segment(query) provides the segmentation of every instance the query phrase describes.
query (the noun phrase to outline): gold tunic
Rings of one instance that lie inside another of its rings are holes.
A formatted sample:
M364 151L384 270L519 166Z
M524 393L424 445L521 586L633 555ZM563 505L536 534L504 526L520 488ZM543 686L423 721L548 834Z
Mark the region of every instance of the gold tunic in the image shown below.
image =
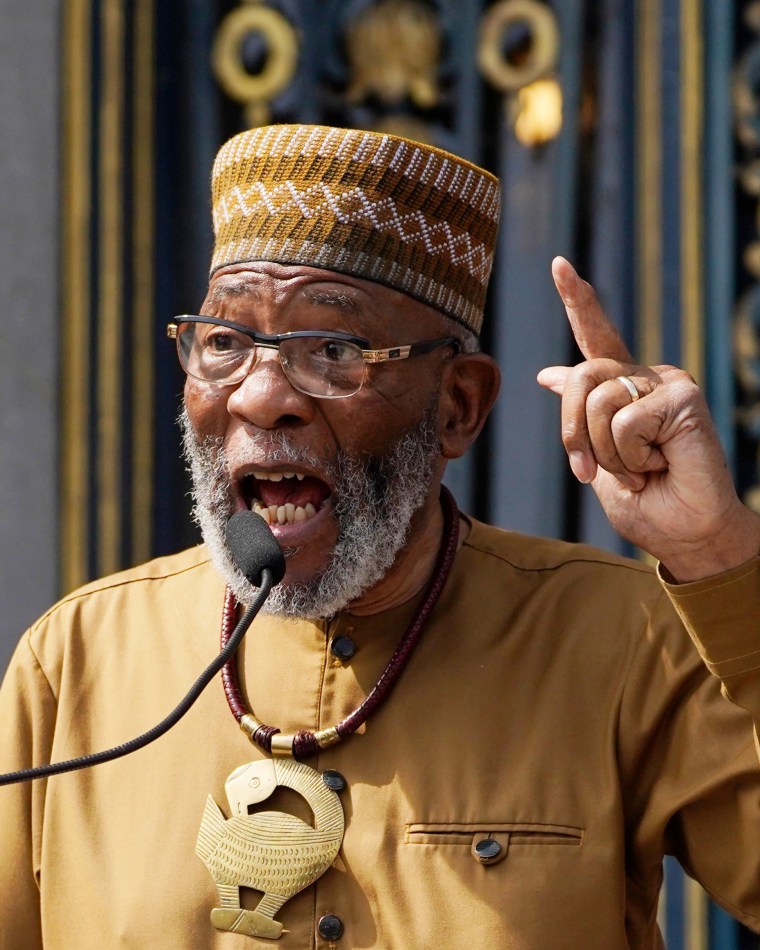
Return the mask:
M208 918L217 898L213 879L193 850L208 794L224 804L224 781L238 766L262 756L236 727L218 682L212 684L181 723L154 744L124 759L29 785L0 788L0 949L99 950L121 947L181 950L328 947L315 930L322 915L338 915L346 928L336 947L406 950L502 947L530 950L604 950L661 947L655 919L663 850L674 852L723 904L748 924L760 929L760 775L750 718L735 702L760 715L760 559L719 578L677 588L676 599L708 662L725 680L728 701L680 624L666 592L647 567L587 548L527 538L474 523L423 638L392 695L360 733L325 751L310 764L343 773L346 831L336 863L324 876L288 901L277 915L287 931L277 942L215 931ZM101 580L62 600L23 637L0 694L0 772L111 747L151 727L176 703L217 649L224 588L201 547ZM245 638L241 682L259 718L289 731L330 727L358 705L383 669L416 605L412 603L371 618L342 615L329 623L285 622L259 617ZM274 793L270 807L309 821L308 806L286 789ZM350 635L358 651L343 663L332 656L328 643L337 635ZM485 837L498 841L499 853L482 862L475 847ZM255 907L261 894L250 892L246 906Z

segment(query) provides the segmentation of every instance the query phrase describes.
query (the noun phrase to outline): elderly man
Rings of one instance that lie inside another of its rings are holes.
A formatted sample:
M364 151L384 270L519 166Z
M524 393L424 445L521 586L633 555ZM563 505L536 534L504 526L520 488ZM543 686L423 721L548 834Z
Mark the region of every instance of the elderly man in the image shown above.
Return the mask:
M243 133L222 147L213 172L215 247L209 291L200 314L178 316L170 327L187 377L182 425L205 545L91 584L55 605L22 639L0 696L5 770L107 748L149 727L177 701L256 592L232 560L224 534L231 513L251 508L267 521L286 554L287 569L236 658L174 730L131 757L1 791L2 948L425 948L498 947L600 950L661 947L656 917L663 853L672 853L738 918L760 930L760 773L751 716L760 714L760 522L736 497L704 403L690 377L673 367L638 367L569 263L558 258L553 273L586 362L542 371L540 383L563 396L563 434L575 476L593 484L615 527L660 560L660 580L646 566L585 547L509 534L462 515L441 482L447 460L461 456L477 437L498 392L498 369L477 345L496 231L499 185L488 173L439 150L386 135L315 127L277 126Z

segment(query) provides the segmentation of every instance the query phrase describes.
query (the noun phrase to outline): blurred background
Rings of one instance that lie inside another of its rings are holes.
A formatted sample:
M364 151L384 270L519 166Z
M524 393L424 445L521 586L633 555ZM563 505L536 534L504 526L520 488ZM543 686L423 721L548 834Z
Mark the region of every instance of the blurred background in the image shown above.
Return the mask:
M0 0L0 287L4 312L0 324L0 544L0 672L22 630L60 595L93 577L196 542L176 424L183 380L164 327L175 313L196 311L204 295L211 245L209 174L215 150L229 135L255 124L292 121L388 130L450 149L500 174L505 188L502 227L483 345L502 366L505 389L479 447L447 477L464 510L518 531L580 539L632 554L607 528L591 493L570 479L559 439L557 401L534 383L541 366L577 360L549 274L550 258L562 252L596 285L605 306L642 362L685 365L706 391L741 493L760 510L760 3L743 0L213 0ZM725 917L670 865L661 915L669 950L760 948L760 942Z

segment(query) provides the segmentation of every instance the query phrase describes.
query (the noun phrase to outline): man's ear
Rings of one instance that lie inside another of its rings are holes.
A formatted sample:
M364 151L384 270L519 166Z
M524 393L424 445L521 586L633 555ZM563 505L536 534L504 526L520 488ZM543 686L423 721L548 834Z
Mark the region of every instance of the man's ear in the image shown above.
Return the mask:
M442 456L447 459L460 458L477 438L496 399L500 386L500 371L493 358L481 353L468 354L460 353L446 364L440 391L439 408L439 434Z

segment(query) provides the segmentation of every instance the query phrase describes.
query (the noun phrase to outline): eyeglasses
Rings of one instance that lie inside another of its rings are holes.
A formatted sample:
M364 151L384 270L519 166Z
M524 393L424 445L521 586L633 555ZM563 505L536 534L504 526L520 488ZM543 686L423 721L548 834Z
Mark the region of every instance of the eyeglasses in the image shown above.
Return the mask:
M240 383L251 371L258 359L257 354L260 349L277 349L283 372L293 387L305 394L319 398L344 398L359 392L365 380L367 365L405 359L430 352L438 348L451 345L459 352L459 344L454 336L383 349L371 349L368 340L343 333L305 330L271 335L259 333L239 324L208 316L182 315L167 325L167 337L175 339L180 362L187 375L214 385L223 386Z

